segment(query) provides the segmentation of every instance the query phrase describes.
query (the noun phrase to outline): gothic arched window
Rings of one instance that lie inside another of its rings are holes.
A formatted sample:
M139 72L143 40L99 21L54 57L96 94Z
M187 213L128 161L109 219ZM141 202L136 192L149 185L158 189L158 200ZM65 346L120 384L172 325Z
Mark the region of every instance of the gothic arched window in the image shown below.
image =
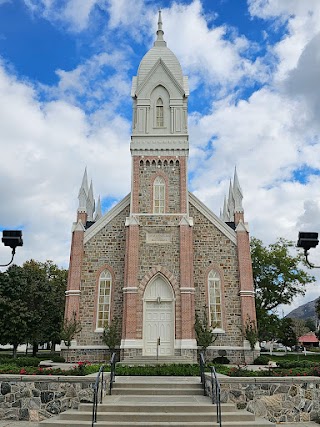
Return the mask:
M110 308L111 298L112 278L111 274L109 270L105 270L100 274L99 283L98 303L97 312L97 319L96 328L105 328L106 324L110 322Z
M220 276L215 270L211 270L208 275L208 284L209 306L209 318L210 326L215 329L222 329L222 309L221 286L221 281Z
M158 99L156 103L156 127L163 127L164 125L164 111L163 102L161 98L158 98Z
M165 211L165 179L158 175L154 181L153 190L153 212L156 213L164 213Z

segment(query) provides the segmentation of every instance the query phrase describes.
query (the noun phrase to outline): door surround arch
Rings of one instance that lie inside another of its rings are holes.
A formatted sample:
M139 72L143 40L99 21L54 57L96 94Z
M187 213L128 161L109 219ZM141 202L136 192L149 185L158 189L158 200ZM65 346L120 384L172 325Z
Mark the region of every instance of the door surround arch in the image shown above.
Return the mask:
M143 298L143 356L172 356L174 353L175 329L175 301L173 288L167 278L158 272L149 282L145 288Z

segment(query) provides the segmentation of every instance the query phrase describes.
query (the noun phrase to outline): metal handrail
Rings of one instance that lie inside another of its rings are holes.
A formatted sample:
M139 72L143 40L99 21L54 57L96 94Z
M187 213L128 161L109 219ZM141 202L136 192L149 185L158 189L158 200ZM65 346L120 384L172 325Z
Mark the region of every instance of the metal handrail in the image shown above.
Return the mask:
M217 423L220 427L222 426L221 413L221 389L220 385L214 366L210 366L211 374L212 395L212 404L216 404L217 418Z
M205 363L204 354L201 352L199 355L200 374L201 383L203 387L204 396L208 395L207 394L206 392L205 375Z
M109 391L109 395L111 395L112 391L113 383L115 382L115 378L116 360L116 353L113 353L110 360L110 378Z
M93 403L92 418L92 427L96 424L97 420L97 415L98 403L102 403L103 391L103 376L105 365L101 365L98 373L96 379L93 389L94 389ZM99 400L99 392L100 384L101 382L100 398L100 402L98 402ZM100 381L100 377L101 375L101 379Z
M104 382L104 370L106 365L101 365L98 373L96 379L93 389L94 389L93 405L92 414L92 427L94 427L97 422L97 417L98 403L102 404L103 394L103 390L106 388ZM110 380L109 393L111 396L112 385L115 380L116 355L116 353L113 353L109 362L110 368Z

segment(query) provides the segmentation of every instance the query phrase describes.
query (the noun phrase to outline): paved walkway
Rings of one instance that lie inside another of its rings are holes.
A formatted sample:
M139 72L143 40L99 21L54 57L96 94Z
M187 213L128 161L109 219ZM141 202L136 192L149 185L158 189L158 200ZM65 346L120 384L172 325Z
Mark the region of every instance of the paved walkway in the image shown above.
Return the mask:
M0 427L39 427L39 426L38 422L15 421L0 421ZM297 423L286 423L276 424L280 427L319 427L319 424L312 422L308 422L302 423L304 422L301 422Z

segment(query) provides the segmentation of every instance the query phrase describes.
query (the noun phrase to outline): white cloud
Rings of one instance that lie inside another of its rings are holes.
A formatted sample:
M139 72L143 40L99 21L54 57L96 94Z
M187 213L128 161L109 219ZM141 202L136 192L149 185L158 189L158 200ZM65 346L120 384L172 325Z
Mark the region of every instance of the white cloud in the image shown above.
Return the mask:
M243 36L237 34L234 29L226 25L209 27L200 0L194 0L191 4L183 5L174 3L170 9L164 9L163 14L165 37L169 48L174 51L181 63L185 72L190 76L195 85L201 83L215 87L221 87L222 93L233 88L241 82L244 86L248 82L268 80L267 65L260 59L252 61L246 57L249 52L258 47ZM179 31L177 31L177 22L179 22Z
M33 257L40 260L50 259L66 265L70 238L70 226L75 219L77 204L77 196L84 168L87 164L89 174L92 176L96 194L108 195L118 197L128 192L130 180L129 134L130 130L129 122L118 117L101 124L97 117L87 117L81 109L63 101L39 102L34 88L9 75L1 67L0 72L0 96L2 100L0 107L1 150L0 169L1 195L3 202L0 224L7 228L18 225L24 227L25 245L17 254L17 261Z
M249 11L253 17L258 17L264 19L272 19L274 27L277 21L282 24L286 23L286 33L282 40L273 47L273 50L279 59L279 63L277 73L275 77L280 80L284 79L287 75L289 71L296 67L301 54L306 45L319 31L320 9L320 2L316 0L300 1L302 0L248 0Z

